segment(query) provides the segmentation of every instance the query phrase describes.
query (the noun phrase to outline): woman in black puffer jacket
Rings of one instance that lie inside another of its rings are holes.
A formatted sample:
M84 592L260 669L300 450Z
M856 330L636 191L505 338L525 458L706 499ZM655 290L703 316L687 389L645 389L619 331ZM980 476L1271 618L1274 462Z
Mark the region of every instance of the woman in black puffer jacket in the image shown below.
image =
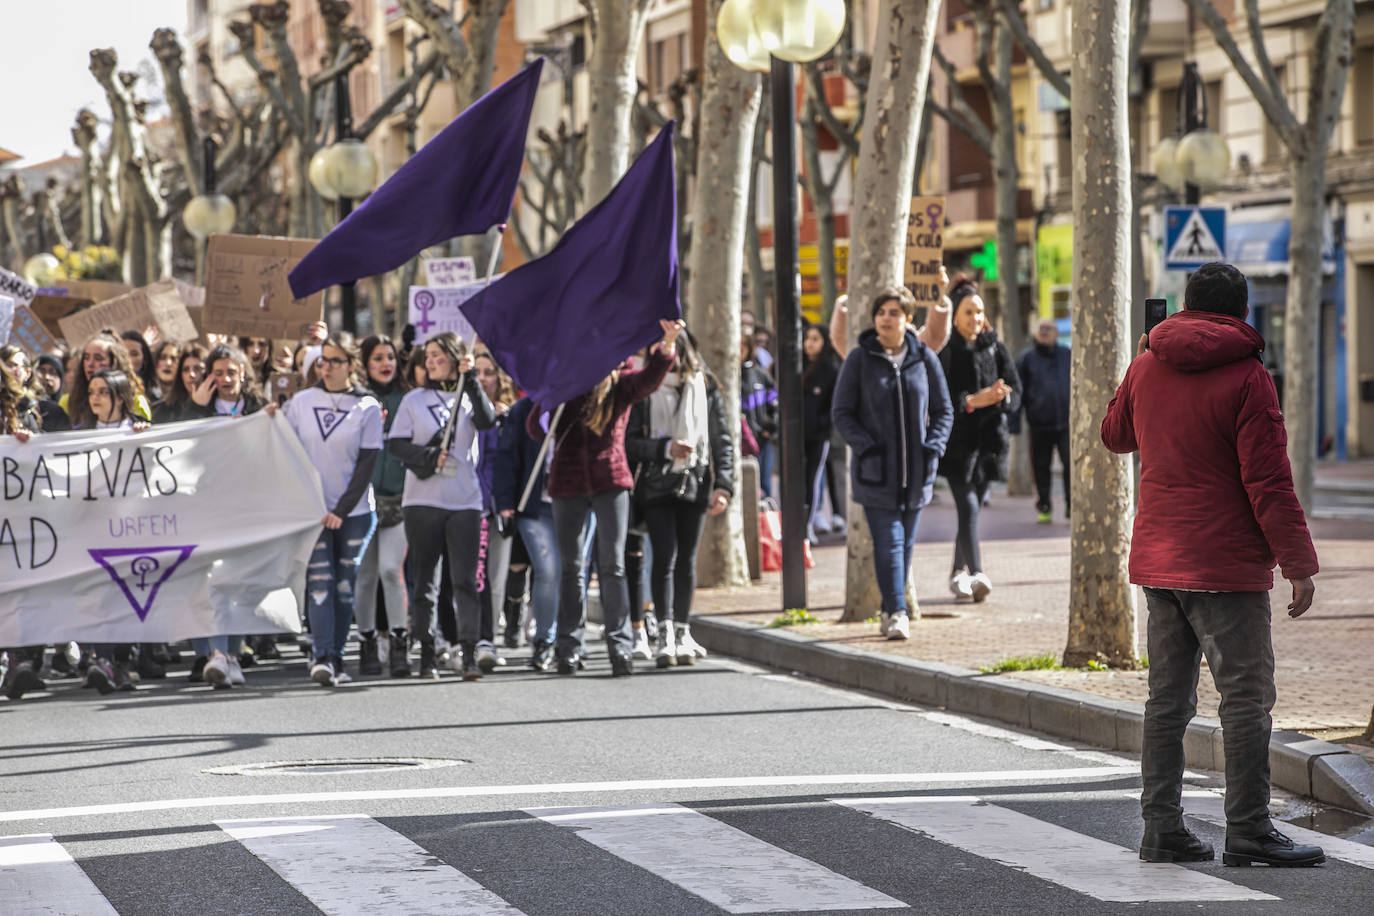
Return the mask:
M1011 355L986 323L983 301L971 279L957 276L950 288L950 298L954 305L954 332L940 356L954 409L954 425L939 470L949 483L959 517L950 587L958 600L983 601L991 591L991 582L982 569L977 525L979 513L991 482L1007 478L1010 440L1006 417L1016 414L1020 404L1020 381Z
M830 449L832 430L831 409L841 360L831 345L826 327L808 323L803 333L803 347L804 365L802 373L804 449L806 481L806 513L808 536L813 542L818 532L830 532L828 520L822 519L820 528L816 528L816 519L822 499L822 488ZM835 506L837 514L841 507Z
M689 665L706 652L690 637L689 618L696 581L696 556L705 516L724 513L733 494L733 442L717 382L689 342L678 346L674 367L649 399L633 405L626 434L626 451L631 464L639 465L634 497L642 513L652 549L651 589L658 629L655 657L657 666Z

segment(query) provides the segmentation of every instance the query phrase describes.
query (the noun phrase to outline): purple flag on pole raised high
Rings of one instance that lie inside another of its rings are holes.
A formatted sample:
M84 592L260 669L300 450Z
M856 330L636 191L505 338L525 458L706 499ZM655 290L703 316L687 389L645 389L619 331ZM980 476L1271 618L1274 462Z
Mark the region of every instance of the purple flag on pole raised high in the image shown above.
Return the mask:
M644 151L608 196L570 228L551 252L516 269L460 306L485 346L521 388L542 407L555 407L591 389L630 355L663 337L659 321L680 319L676 197L671 124Z
M314 247L288 275L293 294L300 300L329 286L387 272L403 264L424 249L457 236L482 233L507 220L523 163L527 130L543 64L542 57L514 77L484 95L435 136Z

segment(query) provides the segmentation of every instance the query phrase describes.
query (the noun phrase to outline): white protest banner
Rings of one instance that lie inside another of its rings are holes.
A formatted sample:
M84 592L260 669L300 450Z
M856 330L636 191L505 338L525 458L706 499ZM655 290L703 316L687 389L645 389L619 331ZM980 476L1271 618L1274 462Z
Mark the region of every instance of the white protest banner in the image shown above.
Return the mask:
M454 287L470 283L476 280L474 259L467 257L453 257L451 258L432 258L424 260L428 287Z
M0 296L0 347L8 343L16 305L14 298L9 296Z
M304 588L307 564L326 511L319 478L287 422L258 413L250 417L181 422L136 434L126 430L40 434L24 444L9 436L0 439L0 647L63 642L170 642L197 636L299 631L299 596Z
M0 295L5 295L13 298L17 305L27 305L37 293L37 287L27 282L23 277L0 266Z
M471 346L476 332L458 307L483 289L487 283L486 279L454 287L430 287L414 286L410 287L409 322L416 330L415 342L419 345L441 332L452 331Z

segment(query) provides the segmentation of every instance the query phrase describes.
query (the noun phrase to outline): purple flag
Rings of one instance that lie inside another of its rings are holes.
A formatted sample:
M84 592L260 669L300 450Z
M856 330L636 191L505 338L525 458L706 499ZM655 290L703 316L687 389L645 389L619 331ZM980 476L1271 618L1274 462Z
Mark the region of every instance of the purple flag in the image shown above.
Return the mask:
M628 356L663 337L659 321L681 318L676 227L677 217L672 139L673 123L668 124L607 197L570 228L551 252L514 270L460 306L484 344L517 384L542 406L554 407L590 390Z
M507 220L523 162L528 124L543 65L542 58L468 107L320 241L288 275L293 294L300 300L324 288L396 269L425 248L461 235L478 234Z

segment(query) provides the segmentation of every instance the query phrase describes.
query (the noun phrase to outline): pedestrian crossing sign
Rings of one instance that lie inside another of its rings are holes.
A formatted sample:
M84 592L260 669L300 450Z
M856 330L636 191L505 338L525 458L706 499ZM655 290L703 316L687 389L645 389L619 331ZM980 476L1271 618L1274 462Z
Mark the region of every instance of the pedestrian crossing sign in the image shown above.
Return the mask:
M1165 270L1193 270L1206 263L1225 259L1226 208L1217 206L1166 206L1165 211Z

